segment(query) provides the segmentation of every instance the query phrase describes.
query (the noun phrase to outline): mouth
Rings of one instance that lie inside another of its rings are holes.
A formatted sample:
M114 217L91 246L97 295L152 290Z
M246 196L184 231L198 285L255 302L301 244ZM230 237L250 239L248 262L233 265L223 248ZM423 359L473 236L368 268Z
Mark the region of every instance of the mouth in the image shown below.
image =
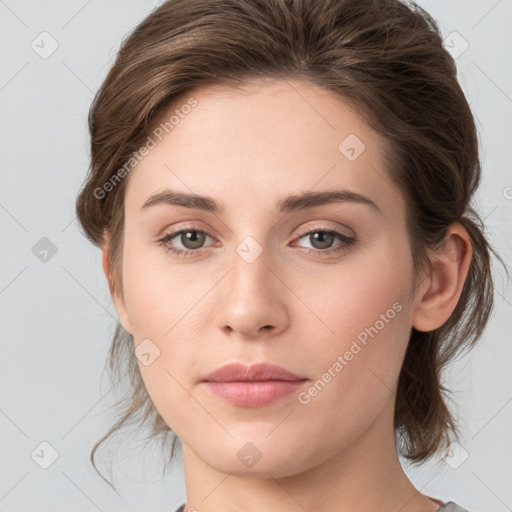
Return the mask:
M242 381L220 382L204 382L209 391L214 395L223 399L230 404L242 407L261 407L273 403L297 390L303 386L307 379L296 381L273 380L261 381Z
M279 366L266 363L259 363L251 366L247 366L239 363L232 363L219 368L204 378L201 382L214 395L233 405L244 407L260 407L274 402L296 391L305 384L309 379L299 376Z

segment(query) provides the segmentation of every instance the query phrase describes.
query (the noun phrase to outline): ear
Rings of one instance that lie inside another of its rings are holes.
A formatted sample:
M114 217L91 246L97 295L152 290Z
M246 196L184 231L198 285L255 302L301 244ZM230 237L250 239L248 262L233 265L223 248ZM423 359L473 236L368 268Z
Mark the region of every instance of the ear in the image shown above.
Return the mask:
M450 225L447 230L442 248L430 253L431 268L417 294L418 299L413 312L413 327L419 331L431 331L443 325L448 319L457 305L469 269L472 256L472 249L471 240L466 230L459 222Z
M128 333L133 334L126 307L123 297L118 294L114 289L111 265L108 254L109 242L108 244L108 238L101 248L102 254L102 267L108 283L111 296L120 321L124 328Z

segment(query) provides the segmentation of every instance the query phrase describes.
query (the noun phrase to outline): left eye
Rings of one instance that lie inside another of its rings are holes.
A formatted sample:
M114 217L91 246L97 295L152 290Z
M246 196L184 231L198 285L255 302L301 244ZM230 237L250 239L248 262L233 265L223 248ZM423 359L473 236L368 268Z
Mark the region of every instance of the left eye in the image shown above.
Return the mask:
M329 230L315 229L304 234L298 239L307 238L313 246L313 250L317 252L330 252L328 249L334 250L339 250L340 246L349 245L354 242L354 239L336 231ZM334 249L331 247L337 238L341 243Z

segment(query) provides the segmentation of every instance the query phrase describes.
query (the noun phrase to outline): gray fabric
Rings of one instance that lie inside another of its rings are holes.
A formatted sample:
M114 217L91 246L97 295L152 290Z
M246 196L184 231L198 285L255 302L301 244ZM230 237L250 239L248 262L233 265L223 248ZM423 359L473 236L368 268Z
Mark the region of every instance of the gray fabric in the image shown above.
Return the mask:
M449 502L439 508L437 512L469 512L465 509L459 506L453 502Z
M439 508L437 512L470 512L465 509L459 506L453 502L449 502ZM175 511L177 512L185 512L185 504L184 504Z

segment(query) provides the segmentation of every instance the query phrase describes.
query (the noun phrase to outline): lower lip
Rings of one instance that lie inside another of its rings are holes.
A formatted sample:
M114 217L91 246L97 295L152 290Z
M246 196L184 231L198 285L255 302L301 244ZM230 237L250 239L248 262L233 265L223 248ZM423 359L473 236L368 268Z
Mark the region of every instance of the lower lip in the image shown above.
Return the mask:
M266 405L276 401L281 398L292 393L297 390L304 384L305 380L299 381L269 381L247 382L240 381L232 382L204 382L212 393L222 398L233 405L245 407L258 407Z

